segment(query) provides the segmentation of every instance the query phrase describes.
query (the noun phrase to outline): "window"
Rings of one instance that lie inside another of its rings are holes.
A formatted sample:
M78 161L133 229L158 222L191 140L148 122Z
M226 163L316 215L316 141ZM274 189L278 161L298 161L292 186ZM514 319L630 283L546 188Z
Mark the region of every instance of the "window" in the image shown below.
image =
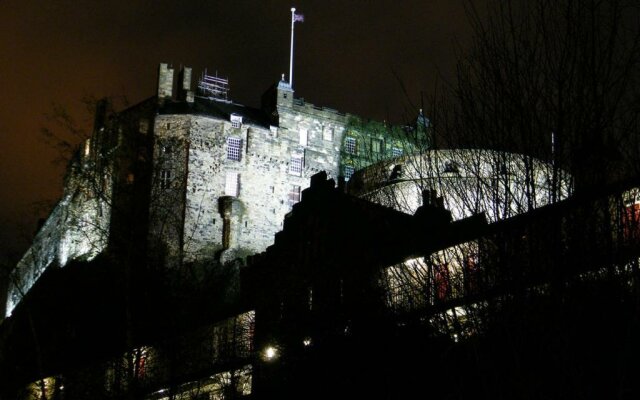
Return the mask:
M290 206L300 201L301 191L301 186L297 185L292 185L288 195L288 202Z
M331 141L333 140L334 132L334 128L332 127L324 127L323 130L323 139L327 141Z
M160 188L162 189L166 189L170 188L171 182L171 171L166 169L164 169L160 171Z
M357 150L357 142L356 138L351 137L347 137L345 140L345 151L350 154L356 154Z
M240 116L235 114L231 114L230 119L232 128L240 128L242 124L243 120L242 116Z
M140 119L139 124L139 133L143 134L147 134L148 132L149 125L149 121L146 119Z
M354 172L354 167L348 165L344 167L344 177L347 182L352 176Z
M392 156L395 157L399 157L403 155L403 150L401 148L393 147L392 150Z
M373 138L371 144L372 152L376 153L380 153L382 150L382 140Z
M276 126L270 126L271 137L275 138L277 137L278 129Z
M134 349L131 355L133 356L133 364L134 370L133 372L136 379L140 380L144 380L146 376L147 368L147 362L149 350L146 346L138 349Z
M478 266L477 258L477 254L470 254L472 255L467 255L464 261L465 285L465 289L468 294L473 294L477 293L479 288L480 274L480 270Z
M240 179L240 174L233 172L227 172L226 176L225 187L225 195L237 197L239 195Z
M507 165L505 162L499 161L496 168L498 174L503 175L507 175L508 173Z
M434 266L434 289L435 299L442 301L447 300L450 294L451 290L451 286L449 274L449 267L447 263L442 264Z
M443 172L448 173L458 173L459 171L458 165L456 162L452 161L446 161L445 163Z
M241 155L242 139L233 137L227 137L227 160L241 161Z
M621 222L623 238L627 241L637 241L640 237L640 203L634 202L627 205L622 209L622 215Z
M307 146L308 140L308 130L306 129L301 128L299 131L299 144L302 146Z
M302 172L304 163L304 157L301 155L296 155L292 156L291 161L289 167L289 173L294 175L301 176L302 176Z

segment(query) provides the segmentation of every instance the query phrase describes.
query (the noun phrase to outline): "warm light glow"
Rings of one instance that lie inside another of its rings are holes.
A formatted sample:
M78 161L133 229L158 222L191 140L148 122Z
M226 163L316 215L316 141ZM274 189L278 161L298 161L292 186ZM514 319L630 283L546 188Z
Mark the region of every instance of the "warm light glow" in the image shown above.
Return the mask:
M311 345L312 343L312 341L310 337L306 337L303 341L304 346L307 347Z
M276 348L272 346L268 346L265 350L264 352L264 356L266 360L271 360L277 357L278 353Z

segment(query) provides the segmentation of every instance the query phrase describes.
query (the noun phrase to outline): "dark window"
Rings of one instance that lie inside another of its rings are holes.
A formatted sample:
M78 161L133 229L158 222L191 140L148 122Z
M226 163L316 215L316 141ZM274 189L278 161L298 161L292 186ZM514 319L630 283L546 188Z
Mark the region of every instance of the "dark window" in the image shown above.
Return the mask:
M453 161L446 161L445 164L443 172L448 173L459 173L459 168L457 163Z
M372 152L377 153L383 152L382 151L382 140L373 138L375 139L372 139Z
M171 182L171 171L169 170L164 169L160 171L160 188L162 189L166 189L170 188Z

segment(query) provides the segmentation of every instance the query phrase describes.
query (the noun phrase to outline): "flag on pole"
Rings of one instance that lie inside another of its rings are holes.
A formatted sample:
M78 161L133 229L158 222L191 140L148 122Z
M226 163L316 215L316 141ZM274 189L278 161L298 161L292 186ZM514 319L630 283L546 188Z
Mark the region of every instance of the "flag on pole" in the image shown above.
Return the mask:
M298 14L294 13L293 15L294 19L294 22L304 22L304 16L302 14Z

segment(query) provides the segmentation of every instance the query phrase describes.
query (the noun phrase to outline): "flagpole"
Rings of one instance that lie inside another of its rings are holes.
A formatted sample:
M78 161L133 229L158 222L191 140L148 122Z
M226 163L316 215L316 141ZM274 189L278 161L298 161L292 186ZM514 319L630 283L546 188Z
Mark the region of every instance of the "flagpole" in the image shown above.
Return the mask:
M290 54L290 63L289 84L292 89L293 89L293 55L294 33L295 12L296 8L291 8L291 33Z

